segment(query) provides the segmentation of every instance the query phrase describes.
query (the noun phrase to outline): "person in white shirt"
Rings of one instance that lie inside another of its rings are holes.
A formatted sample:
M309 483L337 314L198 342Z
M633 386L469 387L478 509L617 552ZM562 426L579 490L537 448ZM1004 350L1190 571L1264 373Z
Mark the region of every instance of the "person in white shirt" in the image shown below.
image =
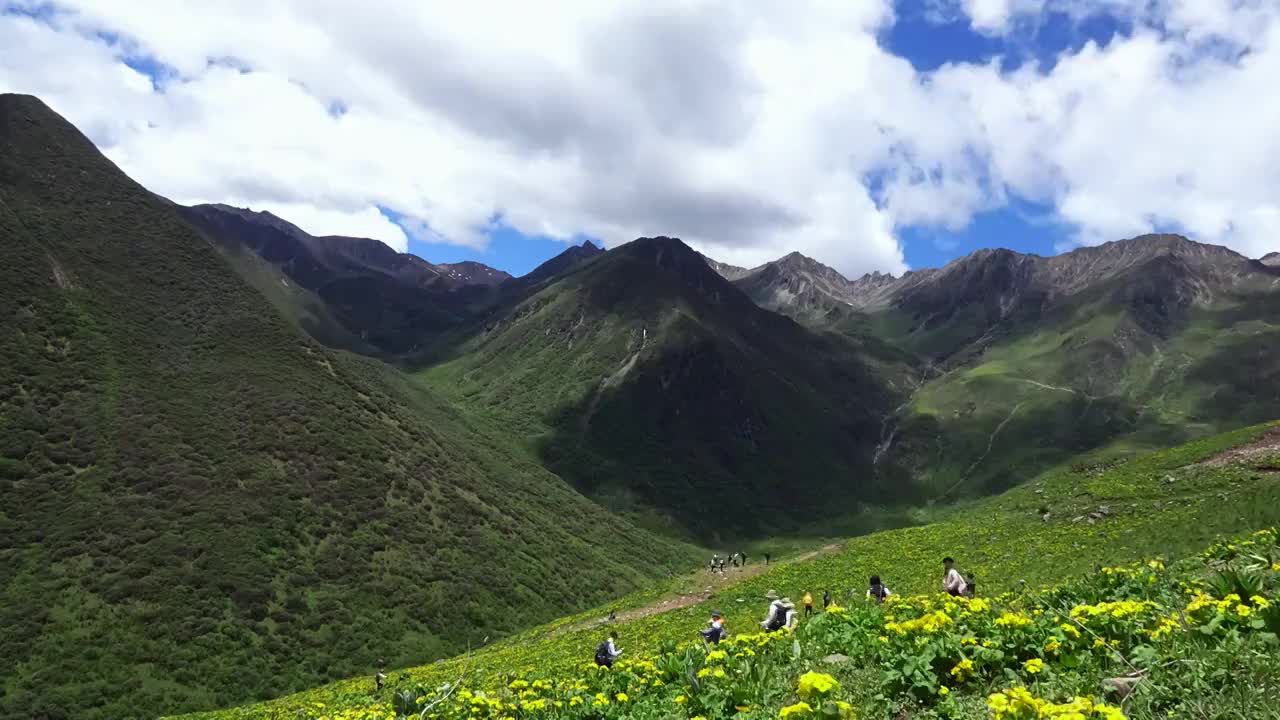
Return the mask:
M950 595L959 597L964 595L967 587L964 579L954 566L954 561L950 556L943 559L944 567L944 574L943 587L944 591Z
M869 588L866 593L867 599L874 599L878 602L882 602L892 595L891 591L883 585L878 575L872 575L869 580Z
M762 628L770 632L778 630L784 627L794 627L796 615L795 605L787 598L779 598L775 590L771 590L766 594L766 599L771 600L767 616L761 623Z
M616 632L610 632L608 639L598 647L596 652L595 659L596 664L602 666L611 667L616 659L621 655L623 651L615 646Z

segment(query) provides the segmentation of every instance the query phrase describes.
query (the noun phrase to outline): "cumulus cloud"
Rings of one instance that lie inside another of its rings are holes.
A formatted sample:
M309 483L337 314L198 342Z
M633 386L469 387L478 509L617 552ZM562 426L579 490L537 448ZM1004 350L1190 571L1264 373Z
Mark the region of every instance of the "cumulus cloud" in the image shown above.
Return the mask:
M978 30L998 36L1050 9L1082 18L1102 12L1124 15L1137 29L1129 36L1062 56L1051 70L956 64L922 75L877 40L895 18L889 0L735 3L728 0L599 3L588 0L446 3L393 0L355 4L333 0L136 1L64 0L53 3L6 3L32 11L0 15L0 90L36 93L79 126L135 179L178 202L225 202L271 210L315 234L364 234L403 250L409 236L482 248L495 223L566 241L585 234L614 245L644 234L678 235L718 259L750 266L798 249L850 274L906 269L896 232L914 224L959 229L978 211L999 208L1015 195L1047 203L1088 243L1170 226L1259 255L1280 231L1277 122L1280 110L1269 89L1280 57L1280 21L1273 3L1239 0L952 0Z

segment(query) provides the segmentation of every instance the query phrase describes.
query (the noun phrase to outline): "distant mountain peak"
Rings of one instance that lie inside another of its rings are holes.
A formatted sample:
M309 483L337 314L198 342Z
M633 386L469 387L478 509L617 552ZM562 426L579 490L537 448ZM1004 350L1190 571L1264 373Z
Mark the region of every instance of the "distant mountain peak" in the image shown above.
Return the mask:
M498 285L513 277L506 272L475 261L462 261L455 263L445 263L435 266L445 272L446 276L465 285L482 285L491 286Z
M655 236L638 238L618 248L621 253L629 256L647 259L662 267L675 267L691 263L706 267L703 257L687 245L681 239L667 236Z
M1273 267L1280 267L1280 251L1272 252L1260 258L1260 263Z
M193 206L195 208L207 208L240 217L249 221L273 227L296 236L306 236L310 235L299 227L266 210L256 211L250 208L242 208L223 203L213 203L209 204Z

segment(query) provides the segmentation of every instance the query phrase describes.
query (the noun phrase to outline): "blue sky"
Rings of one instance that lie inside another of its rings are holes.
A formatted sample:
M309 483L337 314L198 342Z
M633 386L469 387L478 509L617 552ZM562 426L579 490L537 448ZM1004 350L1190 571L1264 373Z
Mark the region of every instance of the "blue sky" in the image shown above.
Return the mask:
M937 266L983 247L1043 254L1158 231L1175 231L1256 257L1280 248L1280 95L1280 4L1264 0L785 0L746 4L723 0L548 0L538 3L377 0L375 12L345 3L236 0L181 6L161 0L0 0L0 91L36 94L75 124L133 179L178 203L220 202L273 212L312 233L372 237L435 262L476 260L518 275L584 238L610 248L641 235L672 234L721 261L750 267L798 250L847 275Z

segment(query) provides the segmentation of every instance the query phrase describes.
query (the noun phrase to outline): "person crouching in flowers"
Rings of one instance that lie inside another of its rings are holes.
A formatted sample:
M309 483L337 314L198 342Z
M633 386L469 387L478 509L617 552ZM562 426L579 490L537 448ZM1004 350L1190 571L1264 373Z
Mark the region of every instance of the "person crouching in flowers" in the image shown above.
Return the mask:
M615 642L617 636L616 632L610 632L607 639L598 646L595 655L595 662L597 666L606 667L611 667L616 659L621 655L623 651L615 646Z
M866 593L866 599L873 599L878 603L883 603L888 597L892 595L891 591L882 583L881 578L877 575L872 575L869 579L869 587Z
M967 586L963 577L954 566L954 561L950 556L943 559L944 567L944 571L943 590L948 594L957 597L963 596L967 590Z
M709 627L700 631L705 643L710 644L718 644L725 634L725 628L723 616L718 610L711 613L711 618Z
M767 616L761 623L762 628L769 632L779 630L785 627L793 627L796 620L796 608L789 598L780 598L775 590L770 590L766 596L770 603Z

